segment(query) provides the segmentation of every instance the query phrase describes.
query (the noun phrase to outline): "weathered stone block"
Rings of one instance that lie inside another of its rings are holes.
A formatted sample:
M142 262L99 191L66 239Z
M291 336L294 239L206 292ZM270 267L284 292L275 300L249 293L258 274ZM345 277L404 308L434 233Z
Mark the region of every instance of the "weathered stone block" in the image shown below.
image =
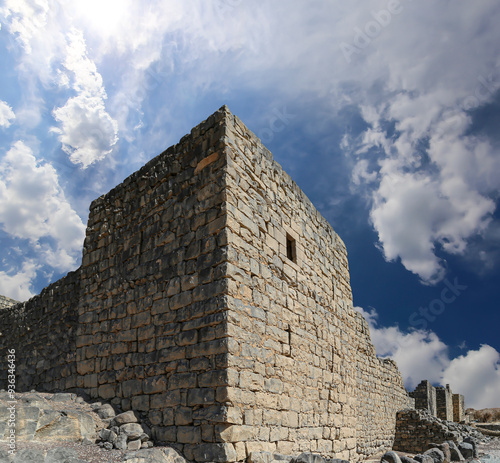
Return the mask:
M188 406L205 405L214 403L215 398L215 390L208 388L196 388L188 390Z
M232 462L236 461L237 455L233 445L229 443L210 444L206 443L199 445L193 446L192 450L194 458L197 462L214 462L219 463Z
M201 443L201 428L198 426L179 426L177 432L177 442L187 444L196 444Z
M144 394L153 394L161 392L165 392L167 389L167 384L165 376L161 375L162 376L158 376L146 378L142 381L142 390Z
M174 390L159 394L155 394L150 396L150 405L151 409L163 409L180 405L181 401L181 396L179 390Z

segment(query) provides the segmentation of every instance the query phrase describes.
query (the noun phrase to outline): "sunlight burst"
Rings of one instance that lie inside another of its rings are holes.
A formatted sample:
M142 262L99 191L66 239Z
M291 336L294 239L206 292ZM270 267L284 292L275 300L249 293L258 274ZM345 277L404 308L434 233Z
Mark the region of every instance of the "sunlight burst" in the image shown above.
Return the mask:
M87 23L88 27L101 35L107 36L113 34L123 25L131 11L131 2L128 0L85 0L77 2L77 15Z

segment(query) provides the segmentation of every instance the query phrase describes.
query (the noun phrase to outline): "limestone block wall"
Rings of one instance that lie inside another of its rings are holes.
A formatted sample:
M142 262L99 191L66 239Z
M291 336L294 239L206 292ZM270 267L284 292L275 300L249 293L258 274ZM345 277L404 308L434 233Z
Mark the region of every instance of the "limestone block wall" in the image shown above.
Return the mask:
M357 423L357 454L366 458L381 452L388 447L392 447L395 433L395 416L397 411L409 407L414 408L414 400L407 395L401 375L394 361L390 359L380 359L375 356L375 352L370 340L368 324L361 314L355 312L359 323L356 332L355 339L359 340L357 364L358 402L357 412L358 416Z
M429 381L423 379L412 393L411 391L409 395L415 399L415 408L423 410L427 410L432 416L437 416L436 393L436 388L431 385Z
M447 383L446 387L436 387L436 397L437 417L443 420L453 421L453 404L452 397L453 395L449 385Z
M218 112L197 127L187 136L91 205L81 267L27 302L0 312L0 355L6 360L5 350L14 347L17 352L17 391L35 389L51 391L81 387L93 397L111 399L125 410L132 409L147 413L156 441L176 443L191 461L232 461L224 443L216 432L216 424L227 421L226 397L228 344L226 314L227 235L225 231L225 156L223 112Z
M235 116L228 116L228 141L229 147L227 188L229 304L228 332L234 342L231 346L229 359L230 377L229 399L235 408L239 421L225 431L226 438L233 443L239 460L253 451L260 450L290 454L307 451L356 460L393 444L396 411L412 404L404 388L400 374L394 364L377 359L370 341L367 323L353 310L346 250L341 240L304 194L275 161L258 139Z

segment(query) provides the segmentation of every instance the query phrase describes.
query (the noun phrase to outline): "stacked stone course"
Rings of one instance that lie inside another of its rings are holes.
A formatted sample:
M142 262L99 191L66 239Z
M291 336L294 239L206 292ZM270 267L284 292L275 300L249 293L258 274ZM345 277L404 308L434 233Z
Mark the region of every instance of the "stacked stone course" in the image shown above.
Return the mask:
M0 338L2 359L6 348L16 347L20 388L52 391L82 387L93 397L109 398L126 410L132 409L147 414L155 440L175 444L190 461L242 461L255 451L288 454L312 452L356 461L393 446L396 411L413 406L394 361L377 359L364 318L353 309L346 250L343 242L267 150L236 116L223 107L180 141L91 205L81 267L27 302L0 312L0 325L16 327ZM5 383L4 368L0 380Z
M40 294L26 302L18 303L0 312L0 351L2 356L0 362L0 388L6 388L8 369L6 368L7 350L14 348L16 352L16 390L27 391L36 386L42 390L64 390L76 387L76 340L78 320L76 309L79 301L80 285L78 272L70 272L67 276L45 288Z

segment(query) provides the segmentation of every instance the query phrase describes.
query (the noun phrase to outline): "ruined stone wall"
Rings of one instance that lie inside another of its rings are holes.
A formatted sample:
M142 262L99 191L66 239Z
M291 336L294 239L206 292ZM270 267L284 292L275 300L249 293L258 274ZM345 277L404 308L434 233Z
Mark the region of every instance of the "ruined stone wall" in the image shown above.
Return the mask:
M460 432L457 427L453 426L453 429L446 425L442 420L431 415L425 410L408 410L399 411L397 414L397 419L395 440L393 449L397 451L412 453L422 453L428 449L430 443L442 443L451 440L458 444L461 440Z
M227 429L225 436L234 444L239 460L253 451L266 451L290 454L307 451L356 460L393 444L396 411L411 405L395 364L376 359L366 322L353 310L346 251L343 242L261 143L235 116L228 120L229 144L227 206L229 233L229 296L230 309L228 333L235 341L230 350L229 365L231 372L229 399L238 412L239 422ZM296 249L287 256L291 244Z
M431 385L429 381L423 380L419 384L414 391L409 393L411 397L415 398L415 408L423 410L427 410L432 416L437 416L436 393L436 388Z
M436 401L437 417L443 420L453 421L453 403L452 398L453 394L448 384L446 387L436 387Z
M465 409L464 396L460 394L453 394L452 396L453 410L453 421L457 422L461 422L465 421Z
M448 441L452 441L456 443L461 443L466 437L482 440L481 432L475 427L450 421L446 421L431 415L425 410L414 410L408 409L397 412L396 434L395 437L394 450L403 452L414 453L422 453L429 449L431 443L438 444Z
M6 388L7 373L6 362L8 349L16 349L16 391L26 391L36 387L41 391L60 390L76 387L76 341L78 318L78 305L80 290L79 271L69 273L66 277L44 289L40 294L25 302L17 304L0 312L0 388Z

